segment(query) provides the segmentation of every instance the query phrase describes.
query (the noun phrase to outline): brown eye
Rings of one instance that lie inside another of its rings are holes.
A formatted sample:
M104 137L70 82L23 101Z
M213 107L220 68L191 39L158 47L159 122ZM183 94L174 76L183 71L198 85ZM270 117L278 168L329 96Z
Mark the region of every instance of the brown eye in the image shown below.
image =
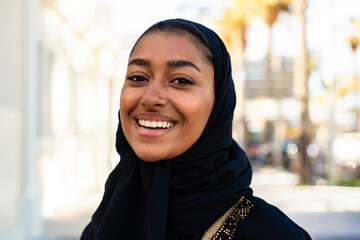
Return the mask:
M193 83L192 81L186 78L175 78L177 79L173 80L174 83L182 85L188 85L188 84L192 85Z
M139 75L131 75L127 77L128 80L136 82L141 82L146 81L148 80L144 77Z

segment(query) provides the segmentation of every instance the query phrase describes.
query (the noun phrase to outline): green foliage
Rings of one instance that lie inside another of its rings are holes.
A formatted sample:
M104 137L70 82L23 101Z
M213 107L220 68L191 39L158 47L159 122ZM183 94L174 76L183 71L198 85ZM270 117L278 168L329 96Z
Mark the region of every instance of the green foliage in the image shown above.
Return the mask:
M342 178L344 179L340 179L339 184L341 186L347 186L360 187L360 178L350 179L352 178Z
M360 178L356 178L358 179L354 179L353 182L353 186L360 187Z

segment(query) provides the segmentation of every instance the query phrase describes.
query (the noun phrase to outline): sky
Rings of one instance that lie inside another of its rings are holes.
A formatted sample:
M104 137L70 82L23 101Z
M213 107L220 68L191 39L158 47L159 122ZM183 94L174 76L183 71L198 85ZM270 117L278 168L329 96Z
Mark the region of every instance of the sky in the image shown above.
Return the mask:
M184 18L190 20L198 20L204 13L208 19L213 19L219 17L222 11L231 1L229 0L184 0L180 1L168 0L153 0L149 1L141 0L122 1L110 0L92 0L97 4L107 4L111 7L113 27L118 34L127 36L130 35L139 35L151 25L158 21L170 18Z

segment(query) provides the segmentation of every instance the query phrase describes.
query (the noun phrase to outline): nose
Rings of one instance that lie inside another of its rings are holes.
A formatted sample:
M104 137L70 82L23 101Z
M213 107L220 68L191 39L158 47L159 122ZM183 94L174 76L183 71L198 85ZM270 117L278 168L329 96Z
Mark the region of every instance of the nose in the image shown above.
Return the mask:
M153 79L148 84L145 90L142 95L141 99L141 103L144 107L148 108L161 107L165 106L167 101L166 94L166 88L162 82L161 80L157 80Z

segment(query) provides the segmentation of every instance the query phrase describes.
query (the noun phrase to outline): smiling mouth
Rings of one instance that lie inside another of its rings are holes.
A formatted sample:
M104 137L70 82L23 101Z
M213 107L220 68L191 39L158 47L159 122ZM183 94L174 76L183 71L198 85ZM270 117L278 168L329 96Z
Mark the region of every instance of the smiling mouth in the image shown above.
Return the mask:
M139 126L153 129L157 129L159 128L164 129L168 129L175 125L174 124L173 122L161 121L152 121L139 119L138 118L137 123Z

